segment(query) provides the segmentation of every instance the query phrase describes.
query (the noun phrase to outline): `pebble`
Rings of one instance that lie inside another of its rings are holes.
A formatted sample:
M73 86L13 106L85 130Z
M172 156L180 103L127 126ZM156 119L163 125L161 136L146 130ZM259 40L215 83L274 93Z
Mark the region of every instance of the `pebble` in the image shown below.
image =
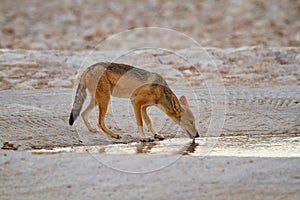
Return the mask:
M14 67L10 72L9 74L12 76L21 75L21 74L25 74L25 70L18 67Z
M295 58L295 63L300 65L300 54L298 54Z
M30 46L31 49L39 50L43 50L48 48L48 47L45 43L41 42L37 42L30 44Z
M7 74L1 71L0 72L0 78L8 77L7 76Z
M33 75L34 78L38 78L38 79L47 77L48 75L48 74L42 71L40 71Z
M67 80L55 79L53 80L49 82L48 81L48 86L55 87L72 87L72 85L73 85L71 81Z
M24 82L23 82L15 85L15 89L21 89L19 90L27 89L31 90L34 89L34 85L38 83L38 81L36 80L29 80Z

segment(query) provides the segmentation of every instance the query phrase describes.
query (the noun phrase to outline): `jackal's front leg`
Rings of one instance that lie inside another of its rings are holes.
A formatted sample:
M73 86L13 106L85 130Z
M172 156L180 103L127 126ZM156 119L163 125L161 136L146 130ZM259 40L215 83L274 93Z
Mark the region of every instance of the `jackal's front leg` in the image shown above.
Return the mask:
M145 142L149 142L154 141L154 138L146 136L146 134L144 133L142 117L141 108L142 108L140 104L136 102L132 101L132 102L134 109L136 119L138 127L139 132L141 136L141 141Z
M164 138L164 136L163 135L156 132L153 127L152 124L151 120L147 112L147 110L148 106L144 106L143 108L142 106L142 115L145 122L149 130L153 135L155 139L163 140Z

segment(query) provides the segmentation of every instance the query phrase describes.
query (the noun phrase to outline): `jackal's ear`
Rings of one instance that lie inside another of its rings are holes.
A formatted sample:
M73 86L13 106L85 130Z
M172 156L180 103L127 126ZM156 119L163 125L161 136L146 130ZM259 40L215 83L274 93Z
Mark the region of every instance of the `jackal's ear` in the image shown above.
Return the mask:
M184 95L180 97L180 100L183 105L189 107L188 101L187 100L185 96Z

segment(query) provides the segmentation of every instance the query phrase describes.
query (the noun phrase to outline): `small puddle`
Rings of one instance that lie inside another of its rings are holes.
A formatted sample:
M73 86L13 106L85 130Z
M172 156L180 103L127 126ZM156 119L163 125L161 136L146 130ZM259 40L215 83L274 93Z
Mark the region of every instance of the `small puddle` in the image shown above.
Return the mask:
M53 154L67 152L87 153L85 152L100 154L125 154L130 155L134 154L163 155L174 155L211 156L226 156L249 157L300 157L300 136L297 135L293 137L289 136L261 136L257 137L249 136L238 136L216 137L211 137L197 138L195 143L192 143L190 139L186 138L175 138L152 142L136 142L124 144L114 144L94 146L82 146L46 149L35 150L29 151L35 154Z
M137 142L125 144L114 144L94 146L82 146L68 147L48 149L42 149L29 151L35 154L52 154L68 152L72 152L83 153L87 152L91 153L110 154L153 154L176 155L186 155L195 154L198 145L201 140L196 141L196 143L192 143L190 139L184 138L173 139L167 139L162 141L148 142Z

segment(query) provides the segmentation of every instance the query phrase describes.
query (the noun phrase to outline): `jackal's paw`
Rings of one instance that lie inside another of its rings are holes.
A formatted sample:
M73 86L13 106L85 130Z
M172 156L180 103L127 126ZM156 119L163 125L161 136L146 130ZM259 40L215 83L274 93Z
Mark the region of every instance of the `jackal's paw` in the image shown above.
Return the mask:
M150 137L144 137L146 138L141 138L140 141L143 142L153 142L154 140L154 138Z
M116 139L120 139L121 137L122 136L118 134L115 134L111 136Z
M164 138L165 137L161 134L156 133L154 136L155 139L163 140Z
M97 131L98 130L94 127L90 127L92 128L89 128L89 131L93 133L96 133Z

